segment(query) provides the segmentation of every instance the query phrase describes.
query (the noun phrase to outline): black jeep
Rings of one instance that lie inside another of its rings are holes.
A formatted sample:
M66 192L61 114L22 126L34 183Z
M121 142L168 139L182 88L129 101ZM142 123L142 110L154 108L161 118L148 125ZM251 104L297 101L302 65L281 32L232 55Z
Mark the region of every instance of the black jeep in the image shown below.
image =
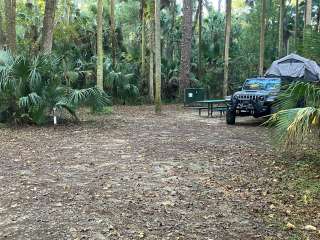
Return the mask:
M252 116L256 118L268 115L272 113L272 105L280 91L281 85L281 78L271 78L257 77L255 78L251 78L246 80L240 90L241 91L236 92L231 96L227 96L226 99L228 103L227 106L226 120L227 124L235 124L236 116Z

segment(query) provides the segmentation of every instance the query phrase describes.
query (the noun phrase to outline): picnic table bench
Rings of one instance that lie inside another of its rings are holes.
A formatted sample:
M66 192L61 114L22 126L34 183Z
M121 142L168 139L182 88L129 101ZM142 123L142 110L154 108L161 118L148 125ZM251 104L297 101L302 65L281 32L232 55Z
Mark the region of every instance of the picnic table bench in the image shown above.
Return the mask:
M191 106L193 107L188 107L186 108L191 109L198 110L199 114L200 117L201 115L202 110L206 110L209 108L205 106Z
M220 112L220 116L225 113L227 109L226 102L224 99L207 99L209 100L204 100L198 101L196 102L202 105L202 106L197 107L193 107L199 110L199 116L201 116L201 111L203 110L207 110L208 112L208 117L212 116L214 111ZM203 106L203 104L207 104L207 106Z

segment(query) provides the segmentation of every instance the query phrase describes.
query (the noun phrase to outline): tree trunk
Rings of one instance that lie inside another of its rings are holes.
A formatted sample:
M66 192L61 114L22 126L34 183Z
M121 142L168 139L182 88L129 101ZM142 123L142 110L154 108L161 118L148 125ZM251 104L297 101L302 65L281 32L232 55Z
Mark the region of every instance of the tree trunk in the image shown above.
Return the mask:
M231 25L231 16L232 4L232 0L226 0L226 13L225 32L225 39L224 58L224 73L223 92L223 96L227 96L228 92L228 84L229 64L229 49L230 45Z
M146 29L145 12L145 1L143 0L141 0L141 27L142 25L141 32L141 77L142 77L141 81L142 85L145 80L146 64L145 66L146 50L146 34L145 27Z
M65 24L69 24L68 13L68 8L67 4L68 6L67 0L63 0L63 6L64 10L63 17Z
M295 16L294 31L294 43L295 51L297 51L298 37L298 29L299 13L299 0L296 0L295 12Z
M149 42L149 50L150 54L149 58L149 98L151 103L155 102L154 101L154 18L152 15L152 18L150 19L150 23Z
M112 59L113 67L115 67L116 63L116 51L117 47L116 42L115 22L115 0L110 0L110 26L112 37L111 35L112 43Z
M306 0L305 7L305 27L311 26L312 10L312 0Z
M193 30L195 30L197 26L199 18L200 6L199 1L201 0L198 0L198 4L194 20L194 23Z
M285 0L280 0L279 15L279 26L278 43L278 56L279 58L283 56L283 50L284 46L283 42L284 26L284 16Z
M98 0L97 7L97 87L103 90L103 0Z
M5 0L5 7L6 27L6 44L12 53L15 54L16 50L16 0Z
M45 11L45 13L43 21L42 38L41 45L41 50L43 53L50 54L52 50L53 38L54 22L56 6L57 6L57 0L46 0Z
M264 68L264 61L265 43L265 36L266 18L266 0L262 0L261 3L261 10L260 29L260 46L259 63L259 75L262 76L263 76Z
M176 1L174 0L172 0L170 4L170 5L171 23L169 37L168 36L167 53L168 58L172 64L173 60L174 62L175 50L175 37L173 33L174 33L175 24L176 12Z
M73 3L76 9L79 8L79 0L73 0Z
M161 39L160 30L161 32L160 25L160 4L161 4L160 0L155 0L155 84L155 112L160 114L161 110Z
M221 8L222 0L218 0L218 12L220 13L221 12Z
M64 0L64 16L63 16L65 24L69 25L71 20L72 3L71 0Z
M183 99L184 95L184 91L190 84L190 65L191 55L192 33L192 0L183 0L183 12L182 29L181 50L180 74L179 78L180 78L180 85L179 89L180 93L180 98Z
M201 79L202 73L202 40L202 11L203 5L202 0L199 0L199 25L198 46L198 79Z
M2 27L3 23L2 12L0 11L0 46L0 50L3 49L3 48L5 44L5 35ZM1 10L3 9L0 9Z
M320 32L320 2L318 7L317 22L317 31Z

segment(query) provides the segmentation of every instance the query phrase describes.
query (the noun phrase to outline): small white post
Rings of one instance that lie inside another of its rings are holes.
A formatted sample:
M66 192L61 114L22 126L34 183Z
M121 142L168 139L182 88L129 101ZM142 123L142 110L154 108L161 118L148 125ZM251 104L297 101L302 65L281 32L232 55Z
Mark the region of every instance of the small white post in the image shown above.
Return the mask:
M56 107L54 107L53 110L53 117L54 125L57 125L57 120L56 111Z

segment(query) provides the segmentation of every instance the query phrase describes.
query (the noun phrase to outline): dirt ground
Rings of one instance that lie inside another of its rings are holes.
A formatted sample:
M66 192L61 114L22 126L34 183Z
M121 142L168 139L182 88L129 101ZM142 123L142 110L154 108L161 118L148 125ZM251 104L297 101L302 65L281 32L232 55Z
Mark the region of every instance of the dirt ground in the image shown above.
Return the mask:
M278 156L272 145L273 140L266 128L260 126L260 122L246 121L242 120L236 126L226 126L224 119L217 115L213 118L199 117L196 112L185 110L178 106L165 106L162 116L154 115L152 106L130 107L115 107L112 115L91 116L87 113L81 116L83 122L79 125L37 127L7 128L0 129L0 239L174 239L210 239L214 240L255 239L293 239L290 232L279 225L268 220L272 214L277 214L279 205L274 199L271 191L279 185L279 176L272 169ZM315 211L312 225L320 224L320 215ZM309 239L316 239L320 235L313 234Z

